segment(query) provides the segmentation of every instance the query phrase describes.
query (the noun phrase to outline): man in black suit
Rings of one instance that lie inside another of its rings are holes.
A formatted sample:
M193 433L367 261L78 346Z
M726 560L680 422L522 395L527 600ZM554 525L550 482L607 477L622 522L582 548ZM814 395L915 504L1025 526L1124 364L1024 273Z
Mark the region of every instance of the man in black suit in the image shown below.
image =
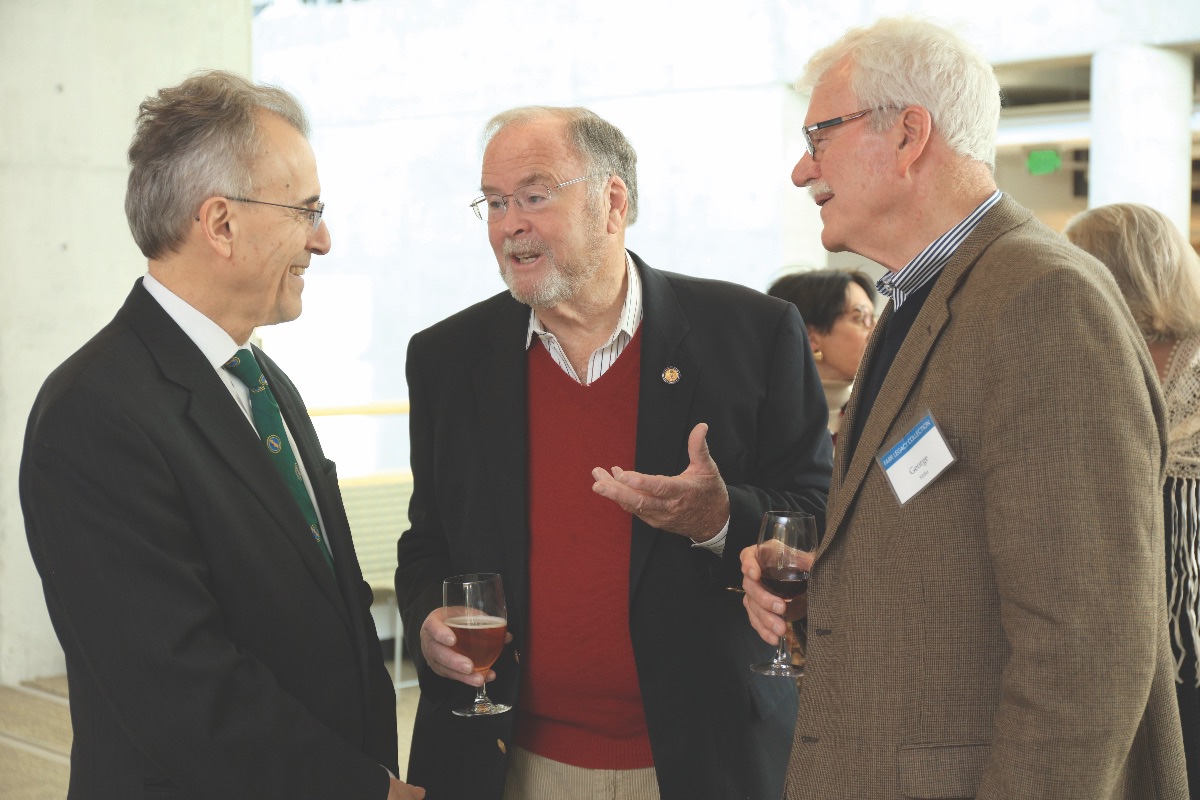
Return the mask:
M398 781L395 699L369 610L371 600L354 552L332 462L325 458L300 396L276 364L248 343L254 328L298 317L305 269L331 246L304 112L290 94L221 71L193 76L143 102L129 154L131 165L126 204L131 231L150 264L113 321L50 375L37 398L28 425L19 481L30 547L42 580L51 617L66 655L74 735L69 798L315 798L408 799L425 793Z
M792 681L754 676L748 666L771 657L741 614L740 596L726 589L739 583L738 551L755 540L763 511L791 507L823 515L831 463L825 404L799 314L791 305L738 286L657 271L624 248L625 227L637 216L636 156L620 130L585 109L526 108L500 114L489 126L478 211L509 289L414 336L408 354L414 487L409 529L399 540L398 594L422 686L408 776L439 798L576 798L602 786L624 799L779 798L797 698ZM491 696L515 711L481 719L454 716L486 677L450 648L455 640L440 608L443 579L468 572L499 572L505 581L511 642L487 676Z

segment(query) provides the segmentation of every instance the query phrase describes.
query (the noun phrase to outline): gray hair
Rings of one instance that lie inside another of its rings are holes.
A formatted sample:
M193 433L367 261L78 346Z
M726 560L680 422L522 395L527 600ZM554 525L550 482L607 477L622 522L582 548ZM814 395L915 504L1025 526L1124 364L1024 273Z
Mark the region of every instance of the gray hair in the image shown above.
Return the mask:
M842 110L846 114L867 108L886 113L874 113L868 124L878 132L891 125L901 109L913 105L925 108L931 115L934 129L956 154L981 162L994 170L996 141L1001 105L1001 91L993 70L980 53L953 32L925 20L901 17L881 19L870 27L850 29L841 39L813 55L796 87L803 92L819 86L827 71L845 61L851 65L850 87L858 99L860 108Z
M1162 213L1145 205L1130 203L1118 203L1095 208L1074 216L1063 232L1072 243L1096 257L1112 272L1143 335L1150 341L1178 339L1200 332L1200 258L1180 230Z
M157 259L179 250L195 212L206 199L216 196L249 196L253 190L253 164L260 150L259 112L274 112L307 138L311 127L297 99L285 90L272 86L254 84L239 75L224 71L209 71L194 74L177 86L164 88L140 104L135 133L127 154L132 169L128 178L125 211L135 241L146 258Z
M502 130L512 125L520 125L548 118L560 119L566 123L571 144L582 159L590 175L617 175L625 182L628 192L628 212L625 225L631 225L636 221L638 208L636 166L637 158L635 150L620 129L588 109L581 107L526 106L512 109L495 115L485 126L483 137L484 148ZM604 187L599 186L588 189L596 197Z

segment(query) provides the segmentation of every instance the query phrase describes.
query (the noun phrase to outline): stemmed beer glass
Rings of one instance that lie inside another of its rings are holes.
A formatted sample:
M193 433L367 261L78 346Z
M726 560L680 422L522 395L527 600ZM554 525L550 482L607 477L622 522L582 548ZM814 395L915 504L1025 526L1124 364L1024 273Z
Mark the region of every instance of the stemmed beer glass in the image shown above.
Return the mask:
M761 571L761 582L771 593L788 602L806 592L810 568L814 560L818 542L815 518L806 512L769 511L764 514L760 530L756 555ZM770 663L751 665L750 669L762 676L798 677L804 674L803 668L792 665L786 635L780 638L776 654Z
M506 608L501 577L495 573L476 573L456 576L446 579L443 584L443 606L446 611L445 622L454 632L456 640L452 650L471 659L475 672L486 675L502 651L507 633ZM475 701L467 708L453 710L454 714L460 716L480 716L500 714L511 710L511 705L493 703L486 694L486 683L477 687Z

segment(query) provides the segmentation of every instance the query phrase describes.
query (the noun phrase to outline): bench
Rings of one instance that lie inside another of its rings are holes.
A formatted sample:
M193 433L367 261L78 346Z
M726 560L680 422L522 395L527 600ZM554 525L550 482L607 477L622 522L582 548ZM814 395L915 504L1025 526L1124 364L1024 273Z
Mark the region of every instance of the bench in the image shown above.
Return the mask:
M416 680L400 681L403 629L394 588L394 579L396 567L396 544L400 534L407 526L408 501L412 491L412 473L402 472L341 479L339 484L362 574L373 593L372 614L381 639L392 638L394 642L393 658L395 687L398 695L401 689L418 685Z

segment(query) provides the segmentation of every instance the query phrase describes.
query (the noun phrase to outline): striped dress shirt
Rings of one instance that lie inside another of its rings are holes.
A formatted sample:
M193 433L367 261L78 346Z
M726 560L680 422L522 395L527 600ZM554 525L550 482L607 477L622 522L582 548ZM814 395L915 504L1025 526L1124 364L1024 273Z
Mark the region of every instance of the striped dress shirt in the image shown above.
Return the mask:
M963 220L928 246L903 268L896 272L888 272L876 282L878 290L893 301L893 312L899 309L907 297L936 277L963 241L968 237L985 215L1002 198L1002 192L998 189Z

